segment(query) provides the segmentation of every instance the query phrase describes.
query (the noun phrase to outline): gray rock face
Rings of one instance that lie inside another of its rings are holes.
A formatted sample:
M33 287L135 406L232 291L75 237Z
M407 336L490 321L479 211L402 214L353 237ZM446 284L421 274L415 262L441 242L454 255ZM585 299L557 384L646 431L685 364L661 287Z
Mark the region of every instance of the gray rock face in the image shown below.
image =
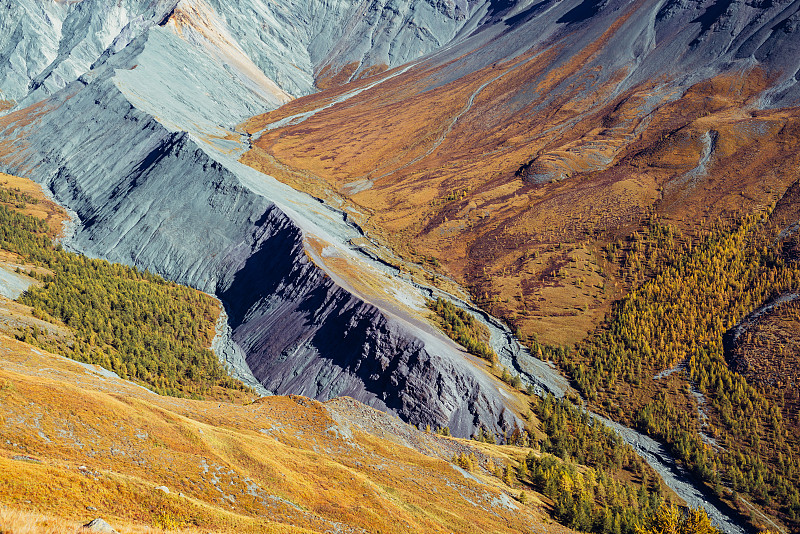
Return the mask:
M133 38L168 14L175 5L175 0L160 0L143 3L133 0L108 1L104 0L84 0L80 2L57 2L41 0L4 0L0 5L0 64L0 88L4 97L29 104L55 92L87 71L105 49L113 44L118 51Z
M542 48L558 43L558 51L547 72L558 69L588 47L599 45L596 52L563 83L564 88L587 72L597 72L597 81L586 86L586 95L596 86L622 71L627 73L618 83L621 91L646 81L661 80L672 82L675 87L684 87L723 72L740 72L758 65L779 78L765 93L762 100L764 106L796 105L800 100L800 89L797 83L800 78L800 38L795 30L800 20L800 3L796 0L781 0L774 2L747 2L739 0L703 0L696 2L673 0L641 3L632 9L630 2L613 0L607 2L547 0L533 4L496 2L476 25L473 34L453 47L440 62L477 50L481 52L463 58L454 65L449 79L524 51ZM530 96L521 91L520 105ZM479 43L487 43L486 49L480 47Z
M383 65L395 67L433 51L452 40L465 23L469 8L464 0L324 0L311 2L292 0L273 2L253 0L210 0L210 4L226 21L242 47L263 72L295 97L313 92L315 76L327 67L337 70L350 63L360 64L353 75L357 76L374 66Z
M255 377L246 361L246 356L239 345L234 342L232 330L227 314L224 310L222 310L216 326L216 335L212 342L212 349L219 359L227 368L232 376L238 379L253 389L259 396L267 396L272 394Z
M250 369L266 388L277 393L295 393L321 399L346 395L379 409L400 414L417 425L449 426L456 435L470 435L482 423L499 421L499 427L512 427L517 418L504 408L504 403L491 379L470 369L459 355L435 336L420 331L401 319L359 299L343 290L312 263L294 260L303 250L302 239L288 227L271 234L237 274L231 289L219 293L224 302L233 303L228 309L234 329L234 340L244 349ZM281 274L267 279L265 273Z
M433 51L450 41L462 27L470 9L465 0L331 0L310 2L291 0L272 1L260 0L154 0L147 2L132 0L82 0L78 2L55 2L51 0L1 0L0 8L0 98L13 100L25 106L47 97L88 71L103 53L116 53L158 25L178 23L188 39L219 56L240 55L255 66L256 73L275 82L282 91L298 97L313 92L315 76L327 66L337 70L350 63L359 63L355 76L376 65L397 66Z
M16 299L33 284L34 279L15 272L8 266L4 265L0 265L0 295L10 299Z

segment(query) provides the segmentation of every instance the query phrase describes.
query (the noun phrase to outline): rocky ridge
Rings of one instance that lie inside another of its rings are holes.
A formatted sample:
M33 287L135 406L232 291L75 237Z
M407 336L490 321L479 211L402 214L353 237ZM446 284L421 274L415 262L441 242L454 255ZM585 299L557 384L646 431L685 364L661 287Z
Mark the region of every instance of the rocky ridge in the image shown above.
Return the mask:
M438 48L450 41L464 25L471 8L466 0L410 0L401 2L329 0L311 3L267 2L260 0L155 0L145 3L134 1L82 0L78 2L54 2L38 0L5 1L4 17L0 23L0 59L5 66L0 72L0 96L24 107L52 94L88 71L101 54L118 52L157 25L174 24L187 29L194 44L215 45L204 50L233 63L251 62L255 68L248 74L267 79L289 95L300 96L315 91L315 77L326 68L335 73L351 64L347 79L400 65Z
M274 393L300 393L322 399L346 394L419 425L448 426L458 435L471 435L481 424L498 431L515 424L514 408L489 375L423 320L424 303L417 289L372 266L348 243L359 233L340 213L236 162L245 142L232 127L256 110L278 106L287 95L254 69L229 31L215 26L224 18L199 2L179 2L169 13L163 4L135 36L127 30L102 52L92 68L42 102L0 118L4 147L1 155L4 169L42 181L58 202L74 211L79 223L65 244L80 252L138 266L220 296L227 309L234 342L241 348L256 379ZM326 264L357 263L359 272L371 272L372 283L358 287Z

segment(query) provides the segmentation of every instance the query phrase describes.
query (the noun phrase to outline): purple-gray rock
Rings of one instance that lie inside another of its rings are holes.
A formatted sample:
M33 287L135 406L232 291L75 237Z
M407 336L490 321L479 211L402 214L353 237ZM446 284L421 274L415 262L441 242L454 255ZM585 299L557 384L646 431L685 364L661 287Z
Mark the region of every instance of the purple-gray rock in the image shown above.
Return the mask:
M111 527L106 521L100 518L97 518L83 525L81 529L85 531L101 533L110 534L119 534L116 530Z

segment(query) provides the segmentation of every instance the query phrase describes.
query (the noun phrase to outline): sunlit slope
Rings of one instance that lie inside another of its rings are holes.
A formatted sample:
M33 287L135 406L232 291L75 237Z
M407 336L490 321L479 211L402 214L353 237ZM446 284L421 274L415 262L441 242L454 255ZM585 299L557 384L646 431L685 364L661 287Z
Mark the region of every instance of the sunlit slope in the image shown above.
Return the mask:
M494 471L525 452L481 446L428 434L350 399L337 399L326 406L302 397L271 397L249 404L253 396L228 379L232 391L206 390L202 393L236 400L203 402L160 396L101 367L68 360L42 347L60 348L76 358L88 358L126 374L124 331L92 331L92 326L65 316L63 297L76 290L96 306L80 314L107 317L93 284L105 284L102 300L112 302L112 309L140 306L163 287L179 289L145 273L60 251L44 237L44 220L65 214L27 180L6 175L1 189L4 270L17 264L16 276L28 280L27 292L16 302L0 296L0 488L0 503L17 512L27 510L68 522L103 516L124 531L139 524L172 529L194 527L221 530L323 532L332 528L358 531L513 531L545 520L543 502L533 497L528 505L516 502L514 490L502 484ZM165 374L169 362L182 350L167 346L140 354L131 363ZM453 467L447 460L464 453L477 455L474 475ZM195 291L183 287L175 300L189 299L209 313L210 301ZM209 342L206 330L216 319L200 315L192 325L200 342ZM128 326L144 332L154 327L145 316L128 319ZM189 378L200 378L196 369L181 377L182 395L193 391ZM134 303L126 291L130 284L145 286ZM18 515L0 513L0 525L16 530L17 526L6 524ZM161 373L152 380L143 375L135 377L142 383L160 386ZM85 278L68 278L70 272L81 272ZM472 503L473 511L464 513L463 503Z
M28 281L27 291L13 301L0 297L0 352L8 354L0 381L3 430L9 460L7 498L0 509L0 525L15 532L35 523L50 532L69 530L81 522L79 511L102 512L124 531L136 532L150 524L171 529L190 526L224 528L258 523L258 532L272 527L256 520L220 514L219 503L254 508L248 497L220 484L226 475L235 486L243 476L246 493L263 505L266 498L305 512L303 521L292 516L276 530L315 528L331 515L350 529L351 516L324 512L308 519L308 507L292 495L306 496L310 487L336 488L340 477L353 475L330 469L331 450L348 456L344 468L374 462L382 472L401 461L403 472L430 471L410 493L391 492L398 470L391 468L386 476L362 483L371 489L376 483L397 507L430 519L416 521L463 530L471 515L461 516L451 505L425 505L416 490L436 492L442 483L479 508L503 507L509 514L544 513L573 528L587 530L602 521L621 525L622 532L630 532L667 497L676 498L632 449L565 399L536 399L521 394L505 371L502 376L514 387L499 386L499 391L517 404L527 423L502 437L482 427L474 442L446 439L414 428L346 397L323 406L303 397L292 397L297 406L315 409L299 418L292 432L272 408L269 426L251 421L240 426L274 437L276 432L290 432L277 440L323 455L314 468L297 467L297 460L278 458L275 465L241 455L258 448L217 418L198 419L212 427L212 446L200 446L207 433L200 426L195 436L174 410L185 401L159 397L142 385L178 396L201 394L215 399L205 405L229 414L251 405L252 392L226 377L204 385L203 372L219 368L196 360L197 354L162 337L150 350L130 352L130 331L114 327L113 333L95 326L120 323L114 311L142 307L163 291L177 290L175 301L190 300L202 313L195 316L186 309L168 312L194 331L193 342L209 343L204 333L214 321L210 300L198 293L135 270L63 252L36 233L44 232L42 218L22 216L24 212L61 213L51 202L16 189L0 189L2 244L7 257L17 257L20 278ZM154 323L174 332L174 322L157 309L124 319L127 326L147 335L165 335ZM192 480L191 455L200 456L201 479L207 483L209 450L219 447L220 431L227 436L224 460L211 475L211 487L198 489ZM268 466L297 481L275 494L254 493ZM78 474L106 481L100 489L79 482L80 476L59 480L65 460L77 465ZM76 292L93 307L72 314L74 303L62 298ZM353 441L359 430L370 436L353 445L362 452L353 457L347 446L327 439ZM72 363L49 352L47 348L106 367ZM170 373L175 359L193 364L177 377ZM177 486L179 498L200 492L202 502L170 500ZM293 411L273 397L255 403ZM452 484L453 471L479 486ZM426 456L418 461L394 446L408 447ZM57 493L49 492L44 477L59 479ZM130 499L141 503L131 511L119 504ZM113 370L137 380L139 384L123 381ZM334 492L336 499L349 503L352 497ZM209 494L212 488L221 492L218 504ZM94 387L110 394L110 400L90 390ZM164 388L167 377L181 389ZM27 185L21 178L8 177L14 184ZM441 460L453 462L462 468L447 467ZM566 476L576 484L556 483ZM144 290L131 295L131 284ZM93 317L89 324L75 316ZM298 468L287 475L287 464Z
M496 7L474 34L402 72L395 71L373 88L341 98L344 88L309 96L291 103L289 117L281 110L251 120L244 126L259 139L241 161L319 196L349 199L367 229L416 261L435 256L487 308L529 335L535 333L550 342L574 342L595 328L620 292L613 267L606 264L597 246L634 232L654 209L681 226L729 212L761 210L794 182L797 109L775 107L793 104L792 59L776 50L791 48L790 38L757 17L779 21L792 9L775 6L762 13L748 9L632 3L541 3L526 9L519 6ZM762 44L759 54L746 56L758 38ZM732 37L717 29L732 25Z
M247 406L161 397L92 366L84 366L3 336L0 340L0 417L3 423L0 446L0 503L14 507L28 509L76 520L98 516L119 524L140 523L158 526L197 526L207 530L258 532L344 529L356 532L522 532L535 526L537 531L561 531L545 523L536 499L524 506L507 495L477 470L471 475L442 460L457 453L474 451L484 464L489 458L467 442L438 437L411 428L391 417L344 398L323 404L300 397L269 397ZM166 485L169 495L158 488Z

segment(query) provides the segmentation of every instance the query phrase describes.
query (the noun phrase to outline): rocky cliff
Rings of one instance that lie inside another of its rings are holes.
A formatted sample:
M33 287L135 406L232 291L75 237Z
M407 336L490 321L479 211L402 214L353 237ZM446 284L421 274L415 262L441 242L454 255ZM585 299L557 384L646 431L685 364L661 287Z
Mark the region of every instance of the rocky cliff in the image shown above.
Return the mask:
M78 224L66 244L86 254L136 265L220 296L228 311L233 335L256 379L274 393L302 393L322 400L346 394L417 424L449 427L459 435L469 435L482 425L498 430L514 425L513 411L492 379L454 344L424 324L420 292L373 265L348 243L359 233L340 213L236 162L247 141L234 132L232 126L258 109L274 108L289 96L254 66L221 21L224 16L201 3L180 2L173 10L163 5L149 25L142 22L139 34L102 51L90 69L45 100L1 118L3 168L43 181L58 201L76 213ZM326 272L325 260L334 256L356 263L394 292L390 294L354 289L340 273ZM310 260L309 239L325 244L316 262ZM404 292L403 304L391 304Z
M240 56L237 63L250 62L255 67L249 74L271 80L283 91L297 97L314 91L315 79L322 70L332 75L349 66L341 81L400 65L446 45L465 25L470 9L466 0L405 0L398 2L383 0L327 0L320 2L269 2L261 0L154 0L147 2L131 0L83 0L76 2L57 2L42 0L8 0L0 4L3 13L0 28L0 97L21 105L29 105L57 91L86 72L102 53L117 53L155 26L171 24L181 30L182 36L213 56Z

